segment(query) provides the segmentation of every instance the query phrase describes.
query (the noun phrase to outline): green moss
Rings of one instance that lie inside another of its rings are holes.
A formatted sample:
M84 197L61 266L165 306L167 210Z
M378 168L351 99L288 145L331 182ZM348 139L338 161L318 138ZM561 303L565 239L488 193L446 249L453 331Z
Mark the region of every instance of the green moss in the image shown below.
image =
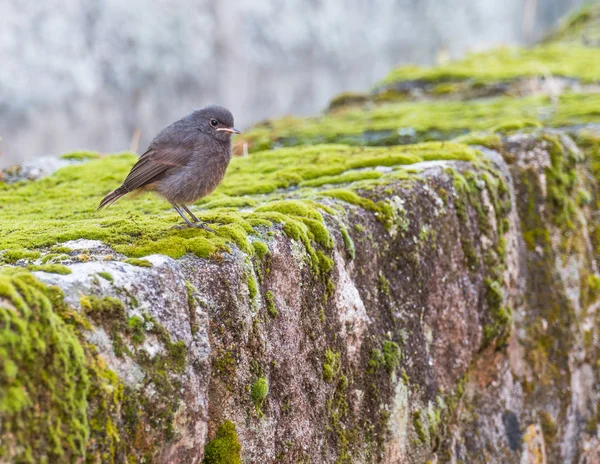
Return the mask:
M357 153L357 157L349 156L357 150L343 145L319 145L312 147L304 147L299 150L295 149L285 149L274 151L265 151L256 156L233 159L227 175L218 191L230 195L264 194L273 192L278 189L286 188L297 185L301 182L329 175L338 175L353 168L352 164L353 160L368 158L375 153Z
M332 99L328 107L329 111L343 107L347 106L363 104L369 100L368 95L359 93L349 92L343 92Z
M578 206L586 206L591 204L593 200L591 193L585 189L582 188L577 191L576 202Z
M576 206L574 198L578 192L576 188L577 182L576 165L581 161L576 155L562 145L559 136L552 134L545 134L542 138L550 155L551 166L545 169L547 180L547 201L550 208L550 215L555 225L560 226L563 230L574 229L576 218Z
M550 235L548 230L539 228L540 229L535 229L527 230L523 232L523 238L529 249L529 250L533 250L536 248L536 244L540 242L546 243L550 243Z
M278 314L278 312L276 308L275 303L273 292L269 291L268 290L265 294L266 306L268 314L273 318L275 318Z
M207 209L234 208L251 207L256 205L257 201L252 198L248 197L234 197L226 195L221 195L217 194L197 202L202 205L202 208Z
M52 303L55 291L47 289L26 272L18 271L8 274L6 270L0 270L0 413L2 425L0 432L0 460L8 462L65 462L74 461L83 457L91 433L88 418L88 401L90 393L90 376L83 347L73 327L66 323L55 311Z
M388 279L381 273L379 274L378 283L378 288L380 292L381 292L388 297L390 296L390 285Z
M41 257L40 260L42 264L52 264L56 261L59 261L71 258L67 255L63 254L50 253Z
M277 201L271 202L257 208L256 212L269 211L273 211L283 213L283 214L322 221L322 215L309 202L297 200L283 200L281 201Z
M252 272L248 271L246 274L247 276L247 282L249 293L249 295L250 301L255 300L254 299L258 293L258 283Z
M377 179L383 176L382 172L367 170L361 170L357 171L351 171L335 176L324 176L314 179L300 182L299 187L317 187L330 184L337 184L357 182L358 181L368 179Z
M132 341L136 344L140 344L144 342L146 334L145 333L145 323L144 319L138 316L133 316L128 319L127 324L132 333Z
M432 89L432 93L436 95L446 95L460 92L464 88L460 83L448 82L441 82L443 83L436 84L434 88Z
M477 145L486 147L492 149L499 150L502 142L501 138L498 134L491 132L474 132L455 138L454 141L459 143L463 143L469 145Z
M100 240L115 247L116 251L138 258L152 253L163 253L173 257L182 256L189 251L207 257L220 250L225 250L232 234L227 227L217 226L218 232L215 237L206 231L170 230L176 219L170 212L168 218L160 214L167 209L167 205L150 197L137 198L133 209L131 202L121 201L103 213L95 213L95 207L102 195L118 184L119 179L125 175L136 157L129 155L106 156L81 165L67 167L40 181L0 186L0 207L3 211L3 220L0 226L0 249L7 250L2 256L2 261L9 262L24 258L30 259L40 255L34 248L49 247L64 241L82 238ZM223 221L228 219L212 213L205 214ZM35 208L25 208L25 204L36 204ZM127 210L138 212L126 215ZM15 205L24 205L20 211ZM9 230L17 231L9 234Z
M255 213L259 213L266 219L283 224L283 230L289 237L302 242L305 246L313 262L314 269L318 271L318 258L312 245L313 241L328 249L333 248L333 239L324 224L323 216L309 201L295 200L281 200L267 203L257 208Z
M130 351L123 342L122 333L126 327L126 314L125 309L120 300L112 297L99 298L94 296L81 296L80 303L83 310L89 317L97 323L106 327L109 331L112 341L114 353L118 357L122 357Z
M340 189L335 190L329 190L322 192L322 195L335 198L373 212L379 221L383 222L387 227L391 227L393 220L393 212L390 205L384 202L380 202L376 203L369 199L360 196L356 193L350 190Z
M600 425L600 401L597 400L595 409L588 419L586 426L586 432L592 436L596 436L598 432Z
M62 159L80 161L85 161L91 159L95 159L100 157L100 154L96 152L86 152L82 151L84 152L75 152L64 154L61 157Z
M588 287L588 298L589 302L595 302L600 296L600 277L594 274L589 274L587 283Z
M487 297L491 318L491 323L487 324L483 327L484 337L483 345L487 346L492 340L496 339L497 346L503 345L511 334L513 322L513 314L510 308L503 305L503 299L502 284L497 281L493 281L489 278L484 282L486 283Z
M117 425L120 421L117 417L124 399L123 395L124 387L115 373L108 369L103 359L97 355L95 347L85 344L91 381L89 400L89 409L88 414L91 432L91 436L86 451L86 462L114 463L118 454L124 447L121 441L121 433Z
M234 374L236 369L236 361L232 352L230 351L223 351L213 358L212 365L214 370L220 374L224 374L230 376Z
M62 246L54 245L51 248L51 250L55 253L60 254L60 253L69 255L68 254L72 251L70 248Z
M58 244L69 240L82 239L99 240L131 258L141 258L156 253L178 258L190 253L203 258L212 258L236 246L249 255L263 252L253 245L257 240L248 238L280 223L285 233L304 244L313 262L313 269L317 271L315 244L330 250L334 242L325 225L323 214L338 215L340 208L332 208L315 202L315 186L338 180L348 184L346 191L351 192L358 184L369 187L369 182L383 183L397 180L398 172L384 173L369 169L362 171L356 170L377 166L399 166L431 159L474 159L478 155L466 146L452 143L440 144L433 143L393 148L357 148L345 145L323 145L256 153L249 157L233 158L224 181L212 197L199 201L205 208L195 213L216 232L212 233L199 229L171 229L178 219L167 203L150 195L141 196L132 201L123 200L100 212L95 212L99 199L120 182L136 159L134 155L122 154L98 158L76 166L68 166L39 181L0 186L0 207L3 217L0 228L0 260L6 263L39 258L39 249L52 248L52 252L59 252ZM383 203L360 201L363 207L371 208L383 222L390 218L391 209ZM350 256L353 249L349 234L343 234ZM274 193L278 189L298 186L302 188L289 192ZM345 200L354 201L359 197L345 195Z
M546 411L540 411L538 414L540 423L544 437L545 442L550 445L553 443L557 436L558 431L558 427L556 422L550 413Z
M118 299L83 296L80 301L84 315L67 306L59 288L42 285L28 273L18 268L0 268L0 406L3 424L0 434L0 459L18 462L74 462L85 456L86 462L113 463L122 454L138 459L153 459L159 444L172 438L174 417L180 405L181 378L187 362L187 351L183 341L173 342L166 330L149 315L127 317L123 304ZM96 347L88 343L85 332L92 327L86 316L104 328L112 341L115 355L131 358L144 374L143 385L151 387L152 397L146 396L145 389L136 390L123 386L115 374L107 368ZM140 345L149 333L164 347L158 354L151 356Z
M405 369L402 369L401 376L405 384L406 385L408 386L410 379Z
M428 438L423 426L421 414L420 410L413 411L413 426L419 440L423 444L427 443Z
M131 265L141 267L153 267L152 263L149 261L145 259L133 258L129 258L124 261L124 262Z
M190 321L191 331L194 336L199 330L196 313L196 304L197 304L195 296L196 290L194 286L190 282L186 280L187 301L188 305L188 310Z
M230 421L225 421L218 429L214 438L207 443L204 452L204 464L241 464L241 446L236 431L235 425Z
M339 225L339 229L344 243L347 256L350 260L354 260L356 255L355 246L354 242L349 232L347 227L340 220Z
M391 375L396 368L399 364L401 356L401 351L399 345L396 343L388 340L384 341L382 349L385 369Z
M487 83L512 80L525 77L544 76L550 75L577 78L584 82L597 82L600 71L598 63L598 51L592 48L560 45L549 45L527 49L505 48L469 55L465 59L434 68L402 67L391 72L381 84L387 85L403 81L419 80L423 81L438 82L448 81L453 82L467 80L476 83Z
M31 260L39 258L41 255L41 253L37 251L29 251L21 249L16 250L7 250L0 254L0 260L5 263L11 264L16 262L22 259L27 260Z
M487 296L486 296L488 303L490 307L495 307L500 306L503 302L503 295L502 286L501 282L495 281L489 280L491 279L486 279Z
M368 367L367 371L369 374L373 374L377 373L379 369L383 366L384 362L384 358L382 352L378 349L373 349L370 353L370 357L368 363Z
M385 370L391 376L398 366L402 355L401 350L398 344L391 341L387 340L383 342L381 350L377 349L371 350L368 364L367 373L372 374L376 374L380 368Z
M465 134L489 131L495 128L506 130L516 121L529 126L541 123L547 127L567 126L597 121L600 94L592 93L572 93L564 92L555 99L545 95L535 95L518 99L506 96L470 101L451 100L385 103L368 109L352 109L309 119L288 119L271 121L271 140L280 144L297 147L302 146L302 150L308 150L307 145L326 142L362 146L389 146L388 155L390 166L416 162L414 157L401 158L402 149L393 145L430 141L449 140ZM384 160L371 159L365 162L358 161L355 167L381 165L387 165ZM452 146L438 146L437 151L455 159ZM254 135L252 129L245 134L246 140L251 141ZM322 172L320 176L341 174L336 168L334 172ZM466 155L464 147L456 151L457 156ZM403 152L423 158L419 151ZM367 153L361 152L361 157L367 157ZM319 162L321 157L315 157Z
M114 280L114 278L111 273L102 271L103 272L98 272L98 275L104 279L112 283Z
M126 317L126 311L121 301L111 297L99 298L92 296L85 296L81 298L81 307L95 323L103 327L110 337L115 355L124 358L130 358L141 367L145 376L144 383L151 384L156 391L152 399L146 397L143 390L137 391L129 389L125 392L122 406L125 410L126 423L123 433L136 436L141 433L140 428L144 429L145 445L151 450L156 450L156 437L163 437L169 440L173 433L173 419L179 407L178 393L181 388L181 375L187 363L187 351L183 341L173 342L165 328L149 315ZM155 336L164 348L164 352L150 356L140 345L149 334Z
M252 242L253 251L258 261L255 266L256 271L259 283L262 284L263 282L264 276L270 274L270 260L268 259L270 252L267 244L259 240L256 240Z
M335 377L339 374L341 367L341 361L340 354L328 348L325 354L325 360L323 364L323 377L324 381L328 383L332 382Z
M349 380L342 370L340 354L327 348L325 356L325 362L323 368L323 376L325 381L333 386L333 390L327 402L327 409L329 418L327 430L333 433L327 438L334 443L337 453L336 463L349 463L353 462L351 453L353 444L358 440L357 435L357 428L343 422L348 414L349 408L347 397L347 392Z
M558 42L567 44L578 43L589 45L597 44L600 39L600 6L594 2L588 2L588 4L574 12L562 21L558 28L546 38L546 42Z
M259 415L263 415L261 413L264 402L268 395L269 391L269 386L266 378L261 376L256 380L252 386L251 391L251 397L254 404L256 410Z
M60 264L46 264L42 265L31 265L27 266L29 270L34 271L40 271L50 273L65 275L71 274L72 270L68 267Z
M506 218L512 206L508 199L508 190L500 172L485 166L482 172L467 171L460 173L452 169L445 169L452 179L454 194L454 205L461 227L460 237L468 268L485 274L486 295L489 312L483 327L483 347L487 346L494 340L497 346L504 345L512 330L512 310L503 304L502 278L505 267L506 241L503 235L508 231L509 224ZM476 248L479 241L477 235L473 236L472 226L475 219L479 233L495 241L495 246L482 249ZM493 206L497 231L491 226L490 212L481 199L484 191Z
M333 259L328 256L324 253L320 251L317 251L317 255L319 263L319 270L321 275L326 276L332 271L334 267L334 263Z
M99 298L94 296L82 296L80 299L81 306L85 313L89 314L94 319L96 319L100 322L107 320L119 320L125 318L125 309L120 300L112 297Z
M542 125L539 121L535 120L521 119L523 120L518 120L506 122L503 122L490 129L493 133L506 134L519 131L519 132L523 132L527 129L538 129L542 127Z
M254 254L261 260L263 260L269 253L269 249L267 245L263 242L259 240L252 242L252 245L254 249Z

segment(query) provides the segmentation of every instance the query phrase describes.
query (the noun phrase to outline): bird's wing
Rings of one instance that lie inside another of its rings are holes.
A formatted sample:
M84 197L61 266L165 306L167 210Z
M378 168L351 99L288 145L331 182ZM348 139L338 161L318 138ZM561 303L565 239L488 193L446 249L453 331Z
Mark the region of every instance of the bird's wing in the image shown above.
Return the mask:
M154 182L169 169L186 165L192 156L204 145L206 136L199 131L196 122L188 116L172 124L160 132L152 141L147 150L133 167L122 186L129 192Z
M193 154L194 148L191 144L187 143L176 145L170 145L152 144L148 150L142 155L132 169L122 185L128 191L132 191L153 182L166 171L171 168L183 166L187 163Z

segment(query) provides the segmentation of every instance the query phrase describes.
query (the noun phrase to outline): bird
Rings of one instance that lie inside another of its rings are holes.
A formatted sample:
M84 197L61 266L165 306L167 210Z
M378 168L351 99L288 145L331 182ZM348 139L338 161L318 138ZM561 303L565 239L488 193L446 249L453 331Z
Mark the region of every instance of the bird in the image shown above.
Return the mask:
M232 155L231 144L232 135L242 133L234 127L234 119L232 113L224 107L212 105L196 110L162 130L151 142L146 150L139 158L120 187L111 192L101 201L97 211L109 206L127 194L134 191L153 191L168 200L184 221L184 227L197 227L213 232L210 228L196 217L187 206L212 193L223 180ZM189 220L184 213L189 215Z

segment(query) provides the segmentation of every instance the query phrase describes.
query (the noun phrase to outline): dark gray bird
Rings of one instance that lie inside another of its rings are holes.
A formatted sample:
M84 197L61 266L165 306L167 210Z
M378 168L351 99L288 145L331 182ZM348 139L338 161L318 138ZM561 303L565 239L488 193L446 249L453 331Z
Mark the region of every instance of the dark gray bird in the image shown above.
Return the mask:
M152 141L147 150L139 159L133 167L122 185L104 198L99 205L98 210L107 207L128 193L135 191L154 191L168 200L188 226L211 230L198 219L186 206L213 192L223 179L231 157L231 135L240 133L234 126L234 120L231 112L222 107L211 105L199 110L194 111L161 131ZM184 211L190 216L191 221L185 216Z

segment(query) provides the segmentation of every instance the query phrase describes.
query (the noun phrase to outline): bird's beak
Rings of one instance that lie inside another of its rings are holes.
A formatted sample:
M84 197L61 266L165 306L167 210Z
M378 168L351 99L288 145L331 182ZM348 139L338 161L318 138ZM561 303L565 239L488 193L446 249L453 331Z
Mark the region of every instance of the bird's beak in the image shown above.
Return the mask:
M220 128L216 129L218 131L222 131L229 132L233 134L242 134L242 132L233 127L231 128Z

